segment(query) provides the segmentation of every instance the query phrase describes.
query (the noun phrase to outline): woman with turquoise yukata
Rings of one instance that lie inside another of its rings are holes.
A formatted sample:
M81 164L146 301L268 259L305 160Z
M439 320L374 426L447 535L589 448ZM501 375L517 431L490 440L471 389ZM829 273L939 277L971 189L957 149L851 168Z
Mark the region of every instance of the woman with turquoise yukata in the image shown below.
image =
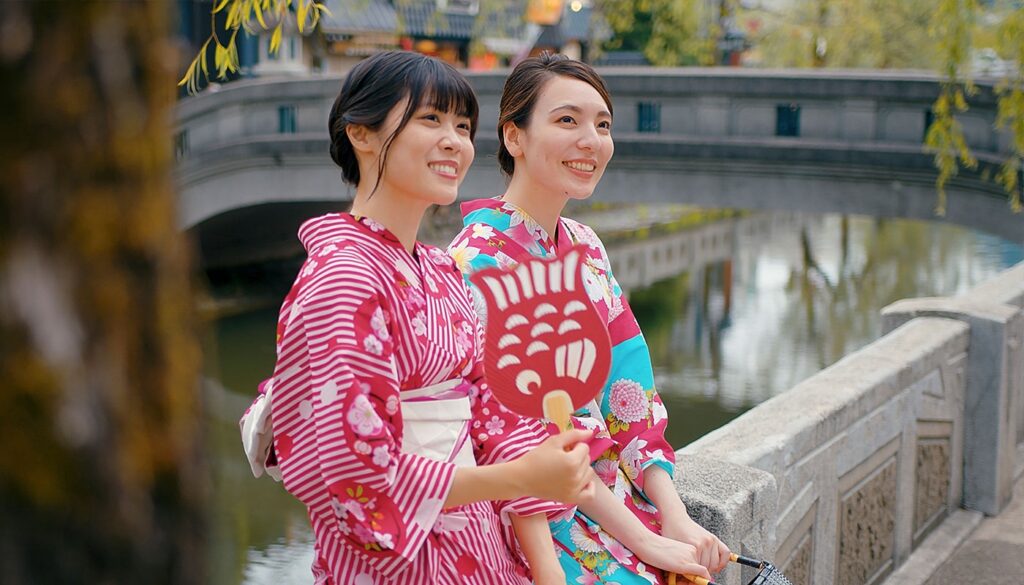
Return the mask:
M513 267L521 257L554 255L580 243L586 245L587 255L584 278L590 297L606 321L613 346L611 371L606 385L596 399L574 414L574 425L596 431L590 445L592 468L600 481L595 502L581 503L575 515L550 522L555 555L569 583L665 583L668 579L637 543L643 532L654 532L693 547L694 559L713 573L723 569L731 552L721 541L692 520L673 486L674 452L664 436L668 413L655 389L648 347L612 271L605 248L593 229L560 215L568 200L590 197L613 153L612 104L603 80L591 67L561 55L544 55L520 62L506 82L500 104L498 161L510 184L499 198L472 201L462 206L465 228L452 242L449 252L465 275L492 266ZM473 288L478 313L485 319L485 309L478 291Z

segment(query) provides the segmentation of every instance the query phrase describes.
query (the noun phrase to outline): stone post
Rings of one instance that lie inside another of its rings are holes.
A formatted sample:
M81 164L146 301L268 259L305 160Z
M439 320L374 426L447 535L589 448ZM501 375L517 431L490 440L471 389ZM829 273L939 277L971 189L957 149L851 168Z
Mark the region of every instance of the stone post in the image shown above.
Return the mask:
M684 455L677 452L675 486L687 508L691 518L721 539L733 552L761 559L772 558L774 551L777 491L775 478L768 472L699 455ZM721 585L739 585L747 582L755 575L752 570L731 564L715 581Z
M901 300L882 310L883 335L916 317L932 316L956 319L969 325L970 333L964 406L964 422L963 507L992 515L998 514L1011 498L1015 467L1017 430L1016 403L1024 393L1024 378L1020 364L1023 359L1020 342L1024 336L1024 312L1018 307L980 298L968 294L957 298L925 298Z

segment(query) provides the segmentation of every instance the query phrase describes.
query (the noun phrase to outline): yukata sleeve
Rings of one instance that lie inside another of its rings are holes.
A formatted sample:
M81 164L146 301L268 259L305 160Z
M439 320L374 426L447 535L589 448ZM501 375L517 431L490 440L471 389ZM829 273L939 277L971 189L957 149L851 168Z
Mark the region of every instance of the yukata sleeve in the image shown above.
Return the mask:
M383 575L391 575L407 567L419 553L437 519L454 479L455 465L401 451L402 421L393 349L395 330L401 327L374 280L358 257L344 255L329 260L311 281L302 309L305 343L308 350L310 396L308 405L299 405L297 416L309 416L316 429L315 451L290 456L315 459L319 472L312 480L325 486L330 508L326 520L346 545L357 551Z
M659 466L672 476L674 471L675 454L665 437L668 422L666 409L655 387L649 350L635 317L611 269L607 253L601 244L600 252L606 267L607 283L612 300L608 321L609 334L612 345L612 362L608 380L600 398L600 407L613 439L620 447L620 464L632 480L643 490L643 471L653 465Z

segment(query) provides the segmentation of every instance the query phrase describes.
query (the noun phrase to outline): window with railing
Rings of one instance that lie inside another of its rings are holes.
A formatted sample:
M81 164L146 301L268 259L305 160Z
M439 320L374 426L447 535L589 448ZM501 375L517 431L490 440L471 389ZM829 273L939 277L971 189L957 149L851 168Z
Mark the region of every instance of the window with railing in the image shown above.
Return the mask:
M279 118L279 133L296 133L296 109L294 105L285 105L278 108Z
M660 133L661 125L660 126L661 114L661 104L657 102L638 102L637 107L637 131L643 133Z
M796 137L800 135L800 105L793 103L788 104L777 105L776 136L783 136Z

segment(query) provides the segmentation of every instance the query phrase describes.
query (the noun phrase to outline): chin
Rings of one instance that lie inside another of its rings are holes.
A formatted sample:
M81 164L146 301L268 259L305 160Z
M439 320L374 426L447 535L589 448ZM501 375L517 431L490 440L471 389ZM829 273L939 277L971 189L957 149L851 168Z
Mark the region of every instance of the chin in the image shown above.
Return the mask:
M585 200L589 198L593 194L593 190L579 191L566 191L566 195L567 195L569 199L578 200Z

